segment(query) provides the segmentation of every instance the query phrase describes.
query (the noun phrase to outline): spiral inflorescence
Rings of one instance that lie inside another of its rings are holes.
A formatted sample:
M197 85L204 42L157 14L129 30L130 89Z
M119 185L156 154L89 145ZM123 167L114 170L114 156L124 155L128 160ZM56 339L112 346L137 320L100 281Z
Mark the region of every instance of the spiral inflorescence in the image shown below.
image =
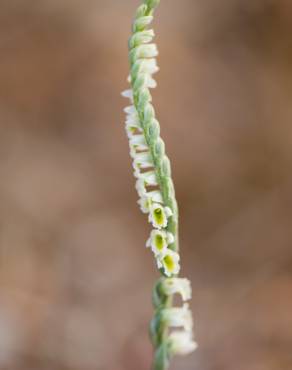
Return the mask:
M196 345L192 338L192 317L187 302L180 307L172 307L173 295L179 293L184 303L191 298L191 289L189 280L176 277L180 269L178 247L178 212L171 172L170 162L165 152L165 145L160 136L160 126L153 107L150 89L156 87L156 82L152 76L159 70L156 59L158 52L156 44L152 43L154 36L154 31L148 28L153 19L153 13L160 0L146 0L137 10L132 29L132 34L129 40L130 75L127 79L132 87L121 94L130 99L131 105L125 108L126 115L126 131L129 139L130 153L133 160L134 175L136 179L136 187L139 197L138 202L143 213L148 214L148 219L153 228L145 245L153 251L157 266L163 276L158 282L154 289L153 302L155 309L155 316L151 323L151 337L156 351L154 365L155 370L167 369L170 357L174 354L185 354L195 349Z

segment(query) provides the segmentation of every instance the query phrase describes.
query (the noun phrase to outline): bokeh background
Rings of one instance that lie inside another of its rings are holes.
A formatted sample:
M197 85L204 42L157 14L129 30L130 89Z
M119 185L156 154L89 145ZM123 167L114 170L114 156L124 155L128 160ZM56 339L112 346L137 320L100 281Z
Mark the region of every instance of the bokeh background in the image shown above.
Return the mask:
M145 370L150 368L152 351L147 332L152 310L150 299L152 287L157 276L151 254L144 247L150 228L137 206L127 141L123 126L125 102L119 93L127 86L127 44L132 16L139 0L2 0L0 16L0 323L0 370ZM192 370L292 370L292 125L292 4L290 0L168 0L161 3L155 22L160 53L159 87L153 94L172 165L181 217L182 274L192 279L195 328L199 349L191 356L175 359L171 369Z

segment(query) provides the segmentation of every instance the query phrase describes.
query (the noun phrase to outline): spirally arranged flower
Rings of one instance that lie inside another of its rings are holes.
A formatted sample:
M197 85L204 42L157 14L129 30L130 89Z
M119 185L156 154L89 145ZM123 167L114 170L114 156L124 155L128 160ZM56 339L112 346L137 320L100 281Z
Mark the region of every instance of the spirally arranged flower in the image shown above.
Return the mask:
M138 203L143 213L149 213L148 220L156 230L167 230L168 220L175 213L169 206L161 185L161 181L163 176L161 165L168 166L168 160L164 151L164 144L159 135L160 129L158 121L154 118L154 110L151 104L152 98L148 89L156 87L156 82L152 75L159 70L155 57L159 54L155 44L149 44L155 35L153 30L142 29L151 23L153 16L149 15L142 15L148 7L145 3L138 10L137 14L141 16L136 19L133 26L134 33L130 39L129 43L130 51L131 73L128 79L131 82L132 88L124 91L122 95L130 100L130 105L125 108L126 118L126 122L125 126L127 135L129 139L130 153L133 160L134 175L137 179L136 183L136 187L139 197ZM179 257L176 251L166 250L168 249L163 247L159 254L155 248L151 248L157 260L157 265L164 270L165 276L170 276L179 272ZM173 229L168 231L168 240L173 241L165 245L174 243ZM167 181L171 182L170 177ZM145 114L148 112L149 117ZM172 203L175 203L175 198Z
M128 79L130 87L121 94L131 103L124 110L126 114L125 128L129 141L130 155L132 159L133 171L136 181L136 188L139 198L138 203L142 212L148 215L148 221L153 227L145 246L152 251L158 268L163 277L159 280L154 290L153 302L155 307L155 315L151 323L151 336L155 349L154 370L161 370L167 369L171 357L176 354L186 354L197 348L192 336L192 315L187 303L180 307L172 307L172 299L175 294L179 294L184 302L191 298L191 288L189 280L178 277L180 269L180 257L178 251L178 212L173 182L172 183L170 162L165 153L165 145L160 136L160 126L153 107L150 89L155 88L157 84L153 76L159 70L156 59L158 52L156 44L152 43L154 36L154 31L148 28L153 19L153 13L160 0L144 0L143 4L137 10L132 29L132 34L129 40L129 50L130 72ZM172 332L170 328L176 328Z

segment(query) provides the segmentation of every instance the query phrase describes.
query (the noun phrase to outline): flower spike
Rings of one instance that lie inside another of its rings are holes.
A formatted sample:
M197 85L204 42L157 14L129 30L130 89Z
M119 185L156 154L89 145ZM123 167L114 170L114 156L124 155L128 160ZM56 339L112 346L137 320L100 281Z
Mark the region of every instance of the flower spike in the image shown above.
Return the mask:
M162 276L153 290L153 303L156 311L150 327L152 341L155 348L154 365L154 370L164 370L168 368L171 357L176 354L187 354L193 351L197 345L193 340L192 331L192 314L186 302L180 307L172 307L172 299L175 294L179 294L184 302L191 298L191 288L189 280L178 277L180 269L180 261L178 239L178 212L171 172L170 162L165 152L165 145L160 136L160 126L153 107L150 90L158 85L153 77L159 70L156 59L158 52L157 46L153 41L155 32L149 27L153 20L153 14L160 1L156 0L144 0L137 10L132 28L132 34L128 42L129 50L130 74L127 79L131 87L121 94L130 101L130 105L125 108L126 117L125 128L129 141L130 155L133 161L134 175L136 179L136 188L139 198L138 203L142 212L148 215L148 220L153 228L147 241L146 245L153 253L156 264Z

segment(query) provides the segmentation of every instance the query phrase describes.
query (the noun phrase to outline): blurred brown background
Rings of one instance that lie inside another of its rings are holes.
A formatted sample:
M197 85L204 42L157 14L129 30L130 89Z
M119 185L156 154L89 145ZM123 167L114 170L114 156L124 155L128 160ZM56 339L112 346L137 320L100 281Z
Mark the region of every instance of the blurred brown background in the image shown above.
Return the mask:
M59 0L2 0L0 16L0 284L0 370L149 370L152 351L146 330L152 314L150 296L156 275L151 254L144 247L150 227L137 207L126 136L123 127L125 101L118 95L125 87L128 70L126 48L132 16L139 0ZM183 275L192 279L196 338L201 347L190 357L175 359L172 369L191 370L292 370L292 193L292 125L292 4L290 0L168 0L161 3L155 22L160 53L159 88L153 93L173 169L181 215L181 242Z

